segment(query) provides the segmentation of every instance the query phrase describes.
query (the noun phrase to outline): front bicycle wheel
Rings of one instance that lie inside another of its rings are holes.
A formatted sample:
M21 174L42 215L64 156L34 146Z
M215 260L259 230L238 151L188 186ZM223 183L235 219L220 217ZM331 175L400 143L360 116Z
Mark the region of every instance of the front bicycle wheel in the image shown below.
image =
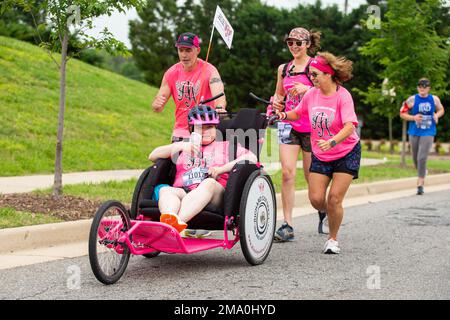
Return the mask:
M119 280L125 271L130 257L130 250L126 243L120 242L123 233L130 229L131 223L129 215L126 209L120 202L111 200L104 203L97 211L93 220L91 227L89 239L89 259L92 270L96 278L101 282L108 285L113 284Z

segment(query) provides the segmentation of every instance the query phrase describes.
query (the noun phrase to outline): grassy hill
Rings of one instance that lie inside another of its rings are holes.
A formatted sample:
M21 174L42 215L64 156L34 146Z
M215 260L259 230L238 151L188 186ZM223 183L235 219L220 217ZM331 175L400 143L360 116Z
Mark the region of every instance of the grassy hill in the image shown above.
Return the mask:
M65 116L63 155L63 168L64 172L145 167L148 163L147 156L154 147L169 142L174 119L172 100L162 114L155 114L151 109L150 104L157 89L81 62L72 58L68 63L67 84L67 104ZM45 51L38 47L9 38L0 37L0 176L22 175L38 173L52 173L54 165L59 99L59 73L56 66ZM55 55L56 60L59 61L59 55Z

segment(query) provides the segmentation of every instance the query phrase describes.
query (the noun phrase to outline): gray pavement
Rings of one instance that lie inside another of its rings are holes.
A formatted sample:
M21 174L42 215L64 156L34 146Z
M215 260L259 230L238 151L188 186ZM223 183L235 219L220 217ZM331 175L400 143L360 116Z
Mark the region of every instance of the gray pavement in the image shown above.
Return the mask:
M263 265L254 267L247 264L238 243L231 251L218 249L193 255L171 255L163 254L151 260L137 256L131 258L126 273L116 285L106 286L99 283L92 274L87 257L68 259L5 270L0 270L0 299L187 299L328 299L450 299L450 190L349 207L346 211L339 238L343 254L333 256L320 254L326 238L316 233L317 216L309 215L295 218L296 241L290 243L274 244L270 255Z

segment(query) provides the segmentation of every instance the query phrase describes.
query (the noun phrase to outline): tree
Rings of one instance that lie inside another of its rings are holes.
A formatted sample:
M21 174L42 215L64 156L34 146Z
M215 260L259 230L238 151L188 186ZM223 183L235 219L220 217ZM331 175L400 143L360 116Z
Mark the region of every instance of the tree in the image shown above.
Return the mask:
M46 0L42 1L30 0L4 0L0 8L2 14L13 8L14 5L20 5L26 12L43 11L47 12L47 27L50 31L50 36L48 42L42 42L41 45L47 49L52 59L60 72L60 90L58 124L55 161L55 171L53 191L54 198L62 195L62 162L63 140L64 118L66 103L66 71L67 63L71 56L69 49L70 29L75 29L73 34L82 38L81 47L105 48L108 52L113 53L127 54L128 52L124 44L114 38L110 32L105 28L102 33L102 38L98 39L86 34L85 31L93 28L93 19L106 14L110 15L115 10L122 12L132 7L142 5L141 0L65 0ZM53 56L53 51L61 51L61 57L59 63Z
M178 10L176 0L164 0L160 1L148 1L145 6L138 10L139 20L129 21L130 28L129 35L132 48L132 52L137 64L144 74L147 81L152 85L159 87L165 70L175 62L175 49L174 45L175 41L175 20L179 13Z
M25 11L21 5L15 4L10 7L9 10L3 12L0 16L0 35L15 38L24 41L30 42L34 44L39 44L40 41L35 28L38 24L42 26L45 21L46 16L46 12L37 8L32 8L29 12ZM43 39L48 39L49 35L49 31L45 28L40 28L39 33ZM35 0L39 5L44 0Z
M435 12L442 11L444 1L434 0L426 0L419 2L412 0L399 1L389 0L387 4L387 12L379 30L374 30L376 36L360 49L362 54L372 58L384 68L380 74L380 81L371 85L365 95L366 102L377 106L382 114L389 117L397 114L402 101L415 92L417 80L422 77L429 77L433 84L433 90L438 95L444 93L446 85L446 79L449 56L448 44L445 38L438 35L435 29L436 23L433 19ZM381 81L386 78L390 80L385 90L396 89L395 104L386 104L382 94ZM406 126L404 122L402 138L404 146L406 138ZM405 165L405 149L403 146L402 157L402 164Z

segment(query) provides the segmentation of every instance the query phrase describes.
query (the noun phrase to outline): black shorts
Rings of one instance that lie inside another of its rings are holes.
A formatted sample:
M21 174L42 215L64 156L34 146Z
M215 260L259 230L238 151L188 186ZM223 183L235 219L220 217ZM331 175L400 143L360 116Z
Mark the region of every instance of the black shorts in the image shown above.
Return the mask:
M359 141L352 150L345 156L339 159L329 162L325 162L320 160L312 154L312 160L310 168L310 172L322 174L329 176L328 177L332 178L333 174L337 172L342 173L346 173L352 175L354 180L355 178L357 180L360 166L361 154L361 145Z
M312 150L311 148L310 133L305 133L299 132L293 129L291 125L287 123L283 123L278 126L278 136L279 144L295 145L299 145L303 151L307 152L311 152ZM289 134L284 134L284 130L289 130Z

